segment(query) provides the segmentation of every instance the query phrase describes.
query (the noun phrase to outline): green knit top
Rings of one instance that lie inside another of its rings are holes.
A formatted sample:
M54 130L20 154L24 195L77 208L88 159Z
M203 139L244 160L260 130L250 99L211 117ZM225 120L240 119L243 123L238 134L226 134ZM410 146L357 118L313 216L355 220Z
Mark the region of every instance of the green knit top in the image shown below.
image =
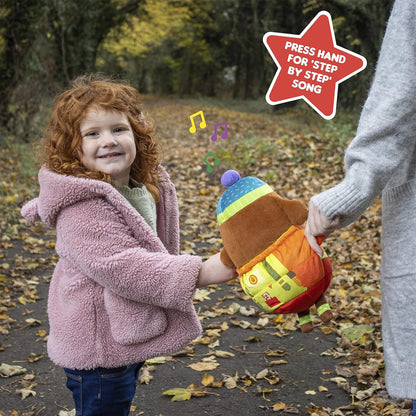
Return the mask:
M149 191L147 190L146 186L131 179L130 180L130 186L125 185L119 186L113 185L126 199L139 213L145 220L155 233L157 233L156 224L156 205L153 197Z

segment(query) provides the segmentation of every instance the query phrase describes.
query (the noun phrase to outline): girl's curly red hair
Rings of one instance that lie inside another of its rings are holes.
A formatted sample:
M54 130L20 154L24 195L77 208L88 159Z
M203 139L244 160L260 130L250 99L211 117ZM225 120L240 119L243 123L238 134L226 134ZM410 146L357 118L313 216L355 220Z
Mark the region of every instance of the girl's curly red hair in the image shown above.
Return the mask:
M135 159L131 167L130 177L138 182L143 183L152 194L156 201L159 199L158 184L158 170L160 162L160 148L158 143L152 136L153 128L149 121L145 119L141 107L137 90L127 84L89 76L82 76L74 80L69 88L56 98L46 134L46 144L44 152L44 162L49 168L57 173L106 181L110 183L110 176L100 171L90 171L82 164L82 139L80 129L80 124L90 107L97 107L109 111L125 113L133 131L137 151Z

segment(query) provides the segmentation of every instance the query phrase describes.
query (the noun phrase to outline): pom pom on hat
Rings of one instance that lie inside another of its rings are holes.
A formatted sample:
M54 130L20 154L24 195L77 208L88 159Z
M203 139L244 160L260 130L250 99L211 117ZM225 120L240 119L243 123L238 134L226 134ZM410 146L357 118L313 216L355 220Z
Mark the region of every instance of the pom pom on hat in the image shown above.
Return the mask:
M241 178L238 172L234 170L228 170L222 175L221 179L221 183L226 189L234 184Z

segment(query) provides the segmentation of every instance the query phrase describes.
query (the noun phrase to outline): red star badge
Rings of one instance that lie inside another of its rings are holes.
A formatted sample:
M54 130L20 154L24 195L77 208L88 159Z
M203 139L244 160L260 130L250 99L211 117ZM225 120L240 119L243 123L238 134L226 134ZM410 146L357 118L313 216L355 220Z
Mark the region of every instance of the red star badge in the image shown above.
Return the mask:
M336 45L331 16L327 11L321 11L311 22L300 35L293 35L281 33L269 32L264 35L263 42L277 65L278 69L266 95L266 101L272 105L288 102L302 98L318 112L324 119L332 119L335 115L338 90L338 84L364 69L367 63L364 57Z

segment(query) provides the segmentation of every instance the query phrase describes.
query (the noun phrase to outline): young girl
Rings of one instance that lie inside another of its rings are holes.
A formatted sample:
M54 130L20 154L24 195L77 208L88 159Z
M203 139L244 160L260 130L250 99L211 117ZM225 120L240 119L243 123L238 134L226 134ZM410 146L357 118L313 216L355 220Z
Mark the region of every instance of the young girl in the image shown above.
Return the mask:
M42 220L47 226L56 228L56 249L59 257L49 289L48 308L50 331L47 347L51 360L65 369L68 388L72 391L77 415L128 415L135 390L136 376L145 359L177 351L201 333L201 327L193 305L193 297L196 287L223 282L235 277L235 271L224 266L217 254L204 262L197 256L179 255L178 209L175 190L166 172L159 164L159 149L140 107L136 90L124 84L81 77L76 80L71 88L57 97L47 132L44 165L39 171L40 195L22 208L22 215L30 221Z

